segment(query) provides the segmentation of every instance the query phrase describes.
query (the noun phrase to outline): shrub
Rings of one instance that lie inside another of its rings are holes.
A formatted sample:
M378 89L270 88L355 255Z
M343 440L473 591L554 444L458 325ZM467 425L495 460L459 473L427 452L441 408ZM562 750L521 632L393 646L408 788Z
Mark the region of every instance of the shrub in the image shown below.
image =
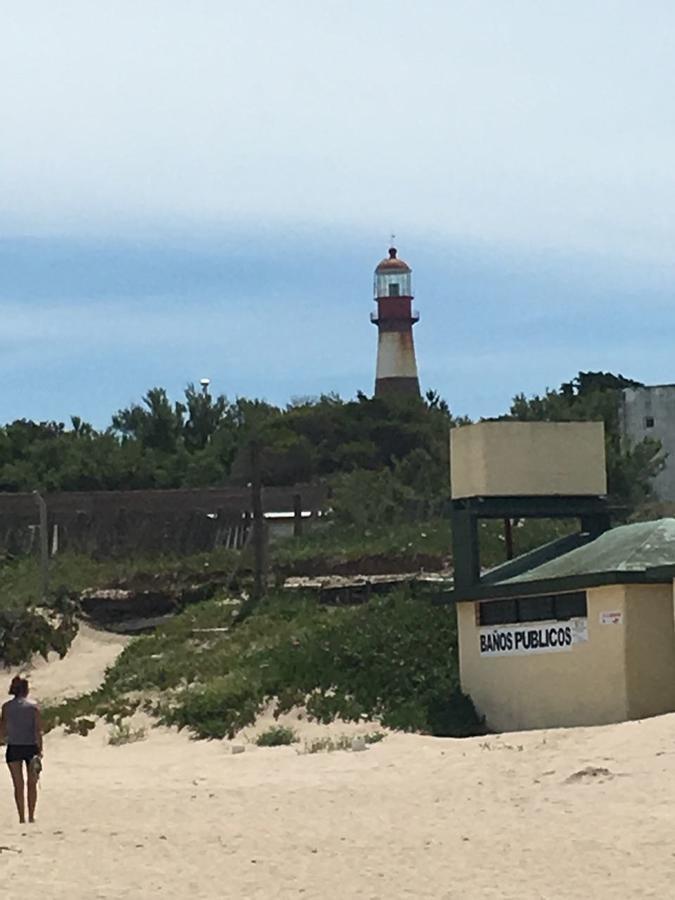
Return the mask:
M80 718L76 718L66 724L64 729L67 734L77 734L81 736L87 736L89 732L95 728L96 724L95 720L82 717ZM51 730L51 728L46 728L46 730Z
M293 743L297 743L299 739L294 729L286 726L277 725L270 727L256 737L255 743L259 746L264 747L271 747L289 745Z
M326 724L338 718L349 721L373 720L395 729L461 736L482 731L470 701L459 693L455 615L452 609L436 606L403 590L357 607L326 608L307 598L277 595L264 602L247 618L227 631L203 632L231 620L231 609L222 601L215 600L192 606L154 634L137 639L123 651L98 692L47 712L51 723L84 716L116 716L126 709L128 692L151 691L159 694L152 711L166 724L186 728L202 738L230 737L251 724L271 701L279 713L304 705L310 717Z
M74 608L63 605L58 609L10 608L0 610L0 660L6 667L24 664L35 654L40 654L46 659L50 651L56 651L60 657L64 657L78 631L78 625L74 615Z

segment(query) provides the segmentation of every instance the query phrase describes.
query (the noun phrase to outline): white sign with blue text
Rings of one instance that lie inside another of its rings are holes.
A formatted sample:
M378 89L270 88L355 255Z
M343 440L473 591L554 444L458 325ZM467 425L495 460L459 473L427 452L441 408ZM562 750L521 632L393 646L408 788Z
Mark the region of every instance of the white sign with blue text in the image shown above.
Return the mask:
M550 621L522 624L486 626L478 628L480 652L481 656L493 657L569 651L577 644L588 641L587 620L586 616L562 621Z

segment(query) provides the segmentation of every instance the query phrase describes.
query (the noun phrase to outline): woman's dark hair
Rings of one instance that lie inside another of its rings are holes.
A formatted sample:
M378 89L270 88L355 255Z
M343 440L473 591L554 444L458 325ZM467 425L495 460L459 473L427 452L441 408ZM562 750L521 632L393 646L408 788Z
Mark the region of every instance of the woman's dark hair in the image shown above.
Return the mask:
M9 690L9 694L18 697L23 697L28 695L29 691L29 684L27 679L17 675L11 681Z

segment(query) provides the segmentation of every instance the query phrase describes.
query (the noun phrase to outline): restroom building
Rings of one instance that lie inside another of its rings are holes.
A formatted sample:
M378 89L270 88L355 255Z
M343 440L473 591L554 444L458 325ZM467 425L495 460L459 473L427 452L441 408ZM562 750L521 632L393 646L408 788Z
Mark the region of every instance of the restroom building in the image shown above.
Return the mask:
M675 518L612 528L589 543L519 575L464 591L457 601L461 683L490 728L498 731L603 724L675 711L675 635L673 613L673 587L675 576Z
M606 496L604 429L602 423L486 422L454 429L451 438L451 485L455 579L450 601L456 605L461 685L490 729L498 731L603 724L675 711L675 641L673 590L675 575L675 518L610 528L610 511ZM555 518L578 521L577 531L486 571L480 563L480 521L514 517Z

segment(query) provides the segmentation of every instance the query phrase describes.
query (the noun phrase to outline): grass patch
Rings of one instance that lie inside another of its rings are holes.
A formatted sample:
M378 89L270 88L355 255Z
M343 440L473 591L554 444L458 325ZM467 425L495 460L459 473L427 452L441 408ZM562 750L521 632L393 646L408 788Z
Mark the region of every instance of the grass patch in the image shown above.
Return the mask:
M110 730L108 739L108 743L113 746L120 746L125 744L137 742L146 738L146 729L142 727L133 730L128 723L119 723L114 725Z
M287 746L298 742L299 739L294 729L286 726L276 725L270 727L256 737L255 743L259 746L266 747Z
M167 555L133 558L96 560L84 554L62 553L50 560L49 579L51 597L80 594L86 588L103 588L124 586L128 584L146 584L161 588L165 584L187 584L212 572L219 573L232 571L240 556L236 551L220 548L211 552L182 557ZM0 609L23 609L34 606L41 601L41 586L39 562L35 556L3 560L0 566Z
M290 538L280 542L273 547L272 558L274 565L283 568L294 567L301 563L318 560L330 563L354 561L369 556L408 557L418 555L435 556L440 559L450 555L451 539L449 520L440 518L431 521L384 524L364 529L356 526L340 526L333 524L311 531L299 538Z
M303 753L310 754L326 752L344 751L351 750L353 746L353 742L356 736L351 736L342 734L334 737L328 736L305 740L303 746ZM386 736L385 732L378 731L358 736L362 739L366 745L371 745L382 741Z
M309 754L322 753L340 751L345 751L351 749L352 738L346 735L342 735L335 737L321 737L304 741L303 752Z
M301 573L303 569L331 571L335 567L371 557L382 557L391 564L406 559L413 568L417 559L434 559L438 568L444 563L452 565L452 537L450 521L447 516L428 520L389 524L384 522L375 527L366 528L329 524L299 538L285 539L273 547L272 562L279 570ZM515 556L576 530L576 523L566 520L540 520L531 519L514 521L513 538ZM484 520L479 530L481 561L484 567L491 567L506 561L506 545L503 522Z

